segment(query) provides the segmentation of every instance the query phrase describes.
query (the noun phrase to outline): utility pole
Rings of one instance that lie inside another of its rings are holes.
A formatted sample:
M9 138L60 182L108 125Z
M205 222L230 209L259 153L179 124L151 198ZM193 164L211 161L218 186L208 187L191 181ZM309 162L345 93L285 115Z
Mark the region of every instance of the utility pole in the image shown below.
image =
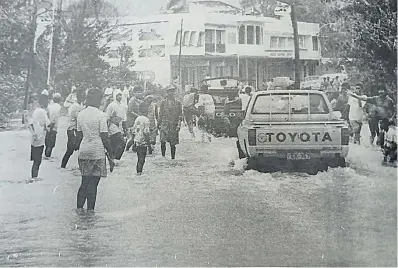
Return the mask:
M31 79L35 58L35 48L34 50L35 42L35 36L37 25L37 14L38 10L36 1L32 0L31 5L33 9L31 15L30 28L29 35L30 45L29 43L28 64L27 76L26 79L25 84L24 109L23 115L22 118L22 124L25 124L27 120L28 107L29 99L29 95Z
M179 82L180 90L183 91L182 88L182 78L181 63L182 49L183 31L183 19L181 19L181 25L180 29L181 35L180 33L179 48L178 66L178 70Z
M298 30L297 18L296 13L296 4L294 0L291 4L291 18L293 30L294 40L295 61L295 89L300 89L301 71L300 52Z
M51 68L54 61L53 60L53 51L55 35L55 20L56 0L53 0L52 7L52 16L51 21L52 23L51 28L52 34L51 32L50 48L48 62L47 82L47 86L51 85L50 84L51 72Z

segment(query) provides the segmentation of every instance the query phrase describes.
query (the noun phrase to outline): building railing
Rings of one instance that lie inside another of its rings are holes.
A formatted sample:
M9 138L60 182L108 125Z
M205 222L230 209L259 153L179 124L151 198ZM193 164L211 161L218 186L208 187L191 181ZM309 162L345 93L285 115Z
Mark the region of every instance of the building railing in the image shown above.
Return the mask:
M225 53L226 51L226 46L227 45L223 44L207 43L209 44L205 44L205 52L212 53Z

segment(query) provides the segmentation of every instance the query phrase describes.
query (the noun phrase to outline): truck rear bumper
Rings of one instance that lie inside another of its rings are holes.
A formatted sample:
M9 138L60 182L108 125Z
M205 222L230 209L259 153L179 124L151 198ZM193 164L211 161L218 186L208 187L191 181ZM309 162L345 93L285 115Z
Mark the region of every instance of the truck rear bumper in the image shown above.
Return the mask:
M288 159L288 156L295 154L301 154L307 158L305 159L317 159L328 158L343 157L345 158L348 154L348 150L349 150L348 146L339 146L339 147L316 149L303 149L299 148L283 149L276 149L256 147L252 147L246 148L246 154L250 157L260 157L269 158L284 159Z

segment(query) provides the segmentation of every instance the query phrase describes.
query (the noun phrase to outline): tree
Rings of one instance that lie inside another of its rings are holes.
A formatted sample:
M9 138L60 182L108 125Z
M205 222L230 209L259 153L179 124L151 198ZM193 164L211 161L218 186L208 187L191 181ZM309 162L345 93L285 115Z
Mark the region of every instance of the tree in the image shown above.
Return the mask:
M341 52L341 56L349 62L352 70L356 79L366 84L375 85L383 84L396 92L397 82L396 70L397 62L397 29L396 25L397 17L397 4L395 0L375 0L370 3L365 0L346 0L343 7L335 11L336 16L340 17L339 26L341 32L345 32L347 38L340 40Z
M268 17L275 17L274 11L278 4L278 2L282 2L287 4L296 3L296 9L297 17L298 21L303 22L325 23L325 21L328 21L328 12L331 6L326 4L325 5L325 1L319 0L285 0L281 1L273 0L241 0L240 3L243 9L249 9L253 7L259 9L262 15Z
M54 71L54 82L56 89L66 95L69 93L72 85L80 85L84 88L89 88L93 87L105 89L110 66L103 58L108 52L107 42L109 35L113 32L114 28L111 24L112 18L107 17L104 7L110 7L103 1L95 1L81 0L67 9L71 11L69 19L61 17L62 32L58 37L59 51L56 56L56 68ZM92 10L96 11L95 18L93 18ZM96 7L92 7L95 3Z
M23 91L24 79L26 72L27 61L26 61L29 45L29 17L30 13L29 6L23 0L2 0L0 3L0 85L1 89L0 100L0 124L7 120L15 110L22 108Z

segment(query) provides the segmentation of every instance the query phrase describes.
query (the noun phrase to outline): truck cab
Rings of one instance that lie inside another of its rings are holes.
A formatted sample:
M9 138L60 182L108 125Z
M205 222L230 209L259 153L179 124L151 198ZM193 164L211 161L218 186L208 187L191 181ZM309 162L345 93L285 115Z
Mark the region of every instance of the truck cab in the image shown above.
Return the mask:
M348 154L349 130L346 124L332 109L329 101L324 93L316 90L275 90L269 91L255 92L250 100L242 122L237 130L238 140L237 144L240 157L247 157L250 166L258 166L276 161L293 164L316 162L326 167L345 166L345 158Z

